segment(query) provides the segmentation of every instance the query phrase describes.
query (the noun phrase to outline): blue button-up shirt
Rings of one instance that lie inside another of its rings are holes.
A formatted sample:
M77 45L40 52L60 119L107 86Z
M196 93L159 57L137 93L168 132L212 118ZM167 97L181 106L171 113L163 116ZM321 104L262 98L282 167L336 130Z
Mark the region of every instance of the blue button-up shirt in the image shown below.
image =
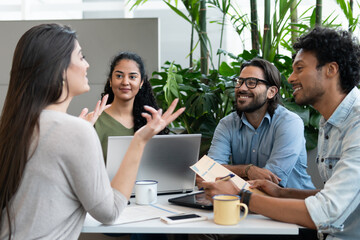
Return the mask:
M245 114L240 118L236 112L232 113L221 120L216 128L210 149L207 155L221 164L231 164L235 165L242 164L253 164L259 167L268 169L282 179L280 184L284 187L303 189L315 189L310 176L306 173L307 163L307 158L304 135L304 127L303 122L299 116L283 107L279 105L271 118L267 112L257 130L247 121Z
M327 121L321 117L319 130L317 163L321 178L326 182L323 189L314 196L309 197L305 200L306 206L313 221L320 232L331 233L326 239L360 239L360 134L360 91L355 87L346 97Z

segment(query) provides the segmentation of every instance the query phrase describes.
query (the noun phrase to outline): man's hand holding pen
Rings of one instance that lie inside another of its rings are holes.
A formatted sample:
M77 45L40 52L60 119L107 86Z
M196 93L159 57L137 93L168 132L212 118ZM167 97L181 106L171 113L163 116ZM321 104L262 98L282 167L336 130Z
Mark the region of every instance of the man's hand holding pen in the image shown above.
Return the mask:
M217 178L215 182L204 182L206 181L201 182L201 184L208 199L212 200L213 195L224 194L232 194L236 195L238 194L240 190L231 180L231 178L235 176L234 174L229 174L229 175L219 178Z
M235 175L231 173L223 177L221 177L216 179L216 182L221 181L227 181L234 177Z

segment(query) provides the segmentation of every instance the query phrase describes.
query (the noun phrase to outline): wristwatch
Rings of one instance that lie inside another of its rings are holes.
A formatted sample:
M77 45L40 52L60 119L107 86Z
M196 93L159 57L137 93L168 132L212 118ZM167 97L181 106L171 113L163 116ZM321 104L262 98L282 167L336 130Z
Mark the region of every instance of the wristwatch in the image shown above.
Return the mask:
M255 166L253 164L249 164L248 166L247 164L247 168L246 166L244 173L245 171L245 176L243 177L248 178L248 172L251 166Z
M252 193L251 191L243 189L241 189L238 195L240 196L240 201L245 204L249 207L249 204Z

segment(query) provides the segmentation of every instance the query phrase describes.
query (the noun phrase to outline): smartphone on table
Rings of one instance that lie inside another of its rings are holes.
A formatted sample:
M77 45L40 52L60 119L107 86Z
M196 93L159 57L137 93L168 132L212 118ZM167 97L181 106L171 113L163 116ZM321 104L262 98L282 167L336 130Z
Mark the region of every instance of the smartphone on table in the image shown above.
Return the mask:
M168 224L173 224L191 222L198 221L207 220L207 218L206 216L202 216L194 213L185 213L187 214L183 214L173 215L165 217L161 217L160 220Z

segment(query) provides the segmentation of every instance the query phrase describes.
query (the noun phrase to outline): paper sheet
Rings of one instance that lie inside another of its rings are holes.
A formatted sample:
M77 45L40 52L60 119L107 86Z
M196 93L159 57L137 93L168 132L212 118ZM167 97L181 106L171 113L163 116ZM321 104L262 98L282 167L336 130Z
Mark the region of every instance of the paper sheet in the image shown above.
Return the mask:
M192 169L192 170L206 181L210 182L214 182L217 177L223 177L231 173L235 175L231 180L233 181L236 186L240 189L245 189L258 194L265 195L267 195L263 192L256 189L251 189L249 188L250 184L243 179L226 168L209 157L205 155L197 162L197 163L189 167Z
M163 216L169 216L171 215L183 213L183 212L176 210L172 208L168 207L158 204L152 204L150 205L143 205L127 206L120 215L119 217L112 225L131 223L136 222L154 219L159 218ZM95 221L97 221L89 214L88 215Z

